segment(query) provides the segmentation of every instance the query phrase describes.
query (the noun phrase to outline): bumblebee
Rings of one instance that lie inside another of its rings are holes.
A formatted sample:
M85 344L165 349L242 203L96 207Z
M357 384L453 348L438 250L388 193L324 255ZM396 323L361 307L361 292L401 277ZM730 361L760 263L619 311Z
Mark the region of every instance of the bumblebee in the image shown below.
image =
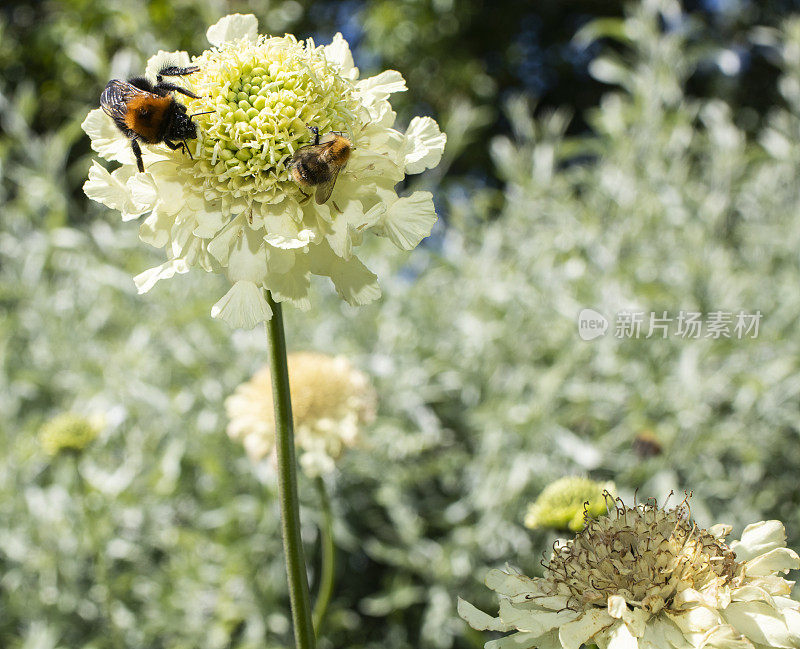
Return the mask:
M200 98L196 94L178 85L165 81L163 77L188 75L198 71L199 67L186 67L166 66L158 72L155 86L145 77L130 78L127 82L116 79L110 81L101 94L100 103L103 111L113 119L116 125L130 140L139 171L143 173L144 169L139 141L148 144L165 143L170 149L185 152L191 157L186 140L196 138L196 127L191 118L202 113L188 116L186 106L176 101L172 93L177 92L192 98Z
M302 187L316 187L315 194L315 202L321 205L328 201L331 195L338 175L348 162L353 148L351 141L340 133L334 132L327 133L321 138L317 127L308 127L314 135L314 142L299 148L294 154L289 166L292 179ZM307 195L304 201L311 196Z

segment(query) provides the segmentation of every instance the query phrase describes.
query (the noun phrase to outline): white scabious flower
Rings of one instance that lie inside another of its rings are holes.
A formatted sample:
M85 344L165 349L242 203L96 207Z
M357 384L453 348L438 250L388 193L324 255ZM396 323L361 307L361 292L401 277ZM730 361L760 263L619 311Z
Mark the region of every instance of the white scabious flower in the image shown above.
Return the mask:
M376 277L354 254L367 232L387 237L400 248L410 250L429 234L436 219L431 193L422 191L400 198L393 188L408 174L420 173L439 164L446 140L433 118L415 117L404 134L393 128L395 117L388 96L406 89L402 75L392 70L361 80L347 43L339 33L328 46L316 46L312 40L300 41L289 35L282 37L258 36L256 16L235 14L222 19L206 33L213 47L190 61L187 52L160 53L149 60L146 75L152 78L164 65L197 66L199 70L178 80L201 98L195 100L176 93L175 100L185 102L190 114L214 111L194 118L198 139L188 141L191 156L163 145L143 146L145 172L138 174L129 141L100 109L92 110L82 125L100 157L122 165L111 172L95 161L83 189L89 197L121 212L123 220L142 219L140 239L167 252L167 262L134 278L140 293L148 291L156 282L195 267L226 274L233 287L212 307L212 316L225 319L231 326L250 328L272 315L263 290L270 290L274 298L307 310L310 275L329 276L338 294L352 305L366 304L381 296ZM287 169L296 150L312 141L311 125L322 133L341 131L353 142L352 155L336 181L331 200L321 205L306 199Z
M346 358L308 352L300 352L287 355L296 445L299 451L299 462L306 473L313 477L333 470L335 462L347 448L359 445L361 428L375 418L376 395L367 376L352 366ZM254 462L275 453L275 423L272 402L271 378L269 368L262 368L249 381L240 385L225 403L230 421L226 432L233 440L241 440L249 456Z
M785 547L785 531L780 521L766 521L747 526L740 541L724 542L732 528L719 524L705 531L690 521L687 503L671 510L660 509L653 503L628 508L618 500L616 514L588 521L585 529L571 540L556 545L541 579L492 569L485 583L500 596L499 617L492 617L459 599L458 614L476 629L515 632L486 644L487 649L578 649L583 644L594 644L601 649L699 649L715 647L729 649L800 648L800 603L790 598L792 583L780 576L800 566L798 555Z

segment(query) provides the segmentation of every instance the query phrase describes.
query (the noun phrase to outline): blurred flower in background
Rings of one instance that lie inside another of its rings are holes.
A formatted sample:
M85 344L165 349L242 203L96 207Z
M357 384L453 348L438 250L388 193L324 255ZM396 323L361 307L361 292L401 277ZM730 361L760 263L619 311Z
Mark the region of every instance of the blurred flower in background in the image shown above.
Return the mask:
M111 173L95 161L84 186L87 196L121 212L123 220L144 217L139 238L156 247L166 247L168 261L135 277L139 292L149 291L158 281L197 266L211 272L224 272L233 285L211 312L235 327L251 328L272 315L262 290L303 310L311 307L308 293L311 274L328 276L343 299L353 305L365 305L381 296L376 277L353 253L367 231L389 239L400 248L410 250L429 234L436 218L431 192L419 191L401 199L393 188L409 174L416 174L439 164L446 139L432 118L413 118L405 134L392 128L396 117L387 97L406 88L402 75L392 70L361 80L346 41L338 33L330 45L317 47L312 39L258 36L256 16L235 14L218 21L206 34L213 47L191 61L200 71L181 79L201 98L186 101L191 113L211 112L197 117L198 137L189 143L192 156L160 146L145 146L145 173L137 173L129 141L100 109L92 110L82 125L100 156L123 165ZM316 127L323 133L340 130L353 142L352 156L336 181L330 201L320 205L309 199L291 178L290 163L295 150L311 142L309 127ZM149 60L146 74L153 78L164 65L188 66L190 62L187 52L160 53Z
M40 444L46 453L53 456L65 451L82 451L98 437L103 425L100 417L88 417L72 412L66 412L56 416L42 426L39 436Z
M724 542L731 526L718 525L702 530L691 521L687 501L672 510L660 509L653 500L630 508L618 500L615 515L589 521L586 528L573 539L556 546L541 579L494 570L487 575L486 584L500 595L500 613L496 619L459 599L459 614L475 629L517 632L487 645L497 649L507 648L572 649L591 643L611 649L634 649L640 645L668 649L681 646L744 648L757 646L796 647L800 641L800 604L790 598L792 583L779 576L800 567L800 556L785 547L785 529L779 521L766 521L747 526L740 541Z
M289 373L296 446L300 449L299 463L310 477L333 471L334 463L346 449L358 445L360 429L374 420L376 405L376 394L366 375L353 367L346 358L310 352L288 354ZM244 383L226 400L225 405L230 422L226 431L232 439L241 440L249 456L256 462L267 455L275 455L275 429L270 371L265 367Z
M616 494L616 488L613 482L597 482L585 477L569 476L558 480L550 484L541 492L536 501L530 504L525 517L524 523L529 529L546 528L557 530L569 530L576 532L583 529L587 517L596 518L607 513L609 503Z

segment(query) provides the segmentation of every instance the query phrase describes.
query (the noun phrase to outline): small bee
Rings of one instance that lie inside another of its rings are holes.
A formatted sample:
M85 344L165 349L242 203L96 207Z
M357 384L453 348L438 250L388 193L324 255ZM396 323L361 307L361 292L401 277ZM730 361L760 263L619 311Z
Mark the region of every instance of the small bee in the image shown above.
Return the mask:
M331 195L338 175L348 162L353 148L351 141L340 133L334 132L327 133L320 139L318 127L307 127L314 133L314 143L299 148L294 154L289 166L292 179L302 187L316 187L315 196L315 202L320 205L326 203ZM302 202L306 201L311 195L306 195Z
M188 116L186 106L176 101L171 92L175 91L192 98L199 98L196 94L178 85L164 81L163 76L184 76L198 71L199 67L184 67L166 66L159 71L155 85L143 77L135 77L126 82L116 79L110 81L101 95L100 103L103 111L113 119L116 125L130 140L139 171L144 171L139 141L149 144L165 143L172 150L180 150L191 155L186 140L196 137L196 127L191 118L202 113Z

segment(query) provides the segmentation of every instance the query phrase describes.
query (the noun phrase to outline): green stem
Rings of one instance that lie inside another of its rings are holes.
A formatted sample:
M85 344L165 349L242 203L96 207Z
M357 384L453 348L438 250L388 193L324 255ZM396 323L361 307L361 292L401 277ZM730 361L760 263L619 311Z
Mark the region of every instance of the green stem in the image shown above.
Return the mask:
M333 519L330 502L323 479L317 476L315 483L320 499L323 520L320 528L322 549L321 566L317 598L315 602L313 613L314 627L318 638L332 594L334 585L335 559L335 548L333 530Z
M91 554L94 560L93 566L94 582L102 587L104 591L103 607L106 625L110 631L112 645L118 649L124 648L124 640L118 627L114 624L112 614L113 595L111 591L111 585L108 574L108 568L105 549L101 540L96 533L95 516L90 512L88 502L90 495L90 490L80 471L79 454L73 452L74 471L78 489L78 493L81 503L81 518L80 527L89 543Z
M270 366L276 427L276 446L282 534L295 639L296 649L314 649L315 642L305 561L300 529L300 522L293 426L285 338L281 305L275 302L271 294L267 291L267 301L274 314L266 326L270 355Z

